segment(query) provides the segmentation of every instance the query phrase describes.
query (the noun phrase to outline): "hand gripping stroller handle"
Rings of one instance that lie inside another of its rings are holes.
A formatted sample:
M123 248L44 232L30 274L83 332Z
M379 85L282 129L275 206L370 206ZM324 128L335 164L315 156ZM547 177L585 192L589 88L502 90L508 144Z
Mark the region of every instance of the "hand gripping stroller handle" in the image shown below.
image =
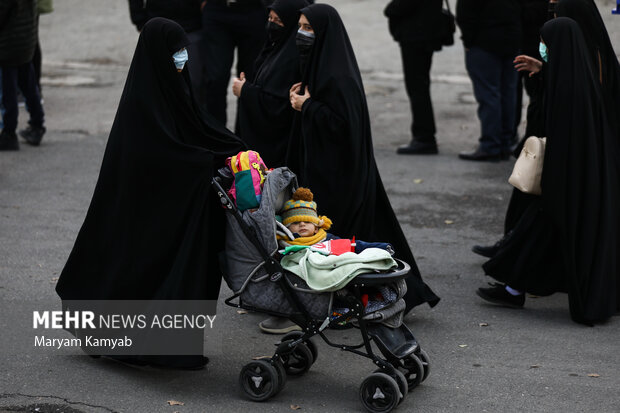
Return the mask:
M218 196L223 207L234 217L245 236L252 243L259 253L264 261L264 267L270 275L270 280L274 282L278 281L283 275L284 270L280 265L265 249L259 239L254 228L246 223L243 219L241 213L221 185L222 181L221 177L214 177L212 180L212 184Z

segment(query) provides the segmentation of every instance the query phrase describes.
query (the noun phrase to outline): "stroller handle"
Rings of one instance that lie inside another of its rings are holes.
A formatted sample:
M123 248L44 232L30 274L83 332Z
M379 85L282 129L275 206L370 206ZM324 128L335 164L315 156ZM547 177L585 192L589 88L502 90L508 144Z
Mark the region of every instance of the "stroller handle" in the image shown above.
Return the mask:
M223 182L221 177L214 177L212 180L212 184L215 188L218 196L223 207L229 211L236 220L245 236L246 236L258 251L265 262L265 266L270 275L270 280L273 282L277 282L282 278L284 271L280 265L266 250L258 238L255 229L244 222L241 213L221 185Z

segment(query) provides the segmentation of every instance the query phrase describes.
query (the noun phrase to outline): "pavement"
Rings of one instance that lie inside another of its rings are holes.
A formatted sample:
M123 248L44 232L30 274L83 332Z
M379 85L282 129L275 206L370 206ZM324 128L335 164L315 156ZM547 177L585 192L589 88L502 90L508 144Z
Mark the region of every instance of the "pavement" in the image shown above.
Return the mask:
M210 363L204 370L192 372L129 368L110 361L91 359L75 349L51 350L22 344L32 342L31 308L57 308L59 301L53 290L89 205L109 133L138 35L129 20L127 1L56 0L54 13L40 17L40 28L43 53L43 90L48 131L40 147L24 145L18 153L0 153L0 297L1 301L0 411L78 412L362 412L358 386L374 368L370 362L319 343L320 357L306 376L289 380L283 392L265 403L253 403L240 397L237 380L240 368L253 357L271 354L278 337L261 334L256 324L263 318L253 313L241 314L220 302L215 330L217 345L209 346ZM426 381L407 396L399 411L438 412L620 412L620 317L593 328L571 322L566 294L542 298L528 296L522 311L484 304L473 292L488 281L481 270L482 258L470 252L471 245L492 243L501 235L503 219L511 190L507 180L514 162L478 163L457 160L457 152L475 147L479 129L471 86L464 68L462 46L458 43L434 55L432 92L438 126L439 156L396 156L395 147L408 141L410 111L404 88L398 46L390 39L382 12L384 0L332 0L344 19L364 78L371 117L376 160L388 193L425 280L443 300L434 308L419 306L404 319L431 358L432 372ZM620 16L610 15L615 2L598 0L599 5L616 50L620 52ZM333 336L348 342L357 338L354 331L337 331ZM228 105L231 120L235 114L232 96ZM21 110L20 125L26 126L27 113ZM223 286L221 298L231 292Z

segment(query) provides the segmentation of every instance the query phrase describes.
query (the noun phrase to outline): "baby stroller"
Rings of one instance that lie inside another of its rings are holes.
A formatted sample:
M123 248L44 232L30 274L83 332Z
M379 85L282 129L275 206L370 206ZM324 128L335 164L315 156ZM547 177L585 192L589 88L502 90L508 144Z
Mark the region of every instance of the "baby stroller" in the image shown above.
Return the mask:
M389 412L405 399L408 393L428 377L430 371L429 356L422 350L408 327L402 323L405 307L403 297L406 291L405 279L410 271L409 265L397 260L397 268L387 272L366 273L353 278L343 289L333 292L318 292L309 288L302 278L284 270L279 261L275 215L297 187L296 176L287 168L278 168L267 175L259 209L253 212L248 211L240 212L227 194L221 177L215 178L212 183L227 213L225 253L221 258L225 281L235 294L224 302L231 306L288 318L300 326L303 331L294 331L283 336L272 357L252 361L241 369L239 381L243 393L251 400L264 401L276 395L284 387L287 376L300 376L308 371L318 356L317 347L311 338L318 335L329 346L360 355L371 360L378 368L361 383L359 394L362 403L369 412ZM331 342L326 334L326 330L342 328L343 322L360 330L362 342L353 346ZM364 306L362 296L369 288L389 288L391 301L381 306ZM334 315L332 311L336 301L341 308L344 303L348 311L343 314ZM383 358L373 348L373 342Z

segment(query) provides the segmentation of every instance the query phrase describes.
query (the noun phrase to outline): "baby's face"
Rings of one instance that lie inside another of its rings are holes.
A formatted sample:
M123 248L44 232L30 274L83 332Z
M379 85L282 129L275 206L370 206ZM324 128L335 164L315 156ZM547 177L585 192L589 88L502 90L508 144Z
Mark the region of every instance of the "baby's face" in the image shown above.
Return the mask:
M294 233L298 233L302 237L312 236L318 232L318 228L312 223L308 222L296 222L289 225L289 230Z

